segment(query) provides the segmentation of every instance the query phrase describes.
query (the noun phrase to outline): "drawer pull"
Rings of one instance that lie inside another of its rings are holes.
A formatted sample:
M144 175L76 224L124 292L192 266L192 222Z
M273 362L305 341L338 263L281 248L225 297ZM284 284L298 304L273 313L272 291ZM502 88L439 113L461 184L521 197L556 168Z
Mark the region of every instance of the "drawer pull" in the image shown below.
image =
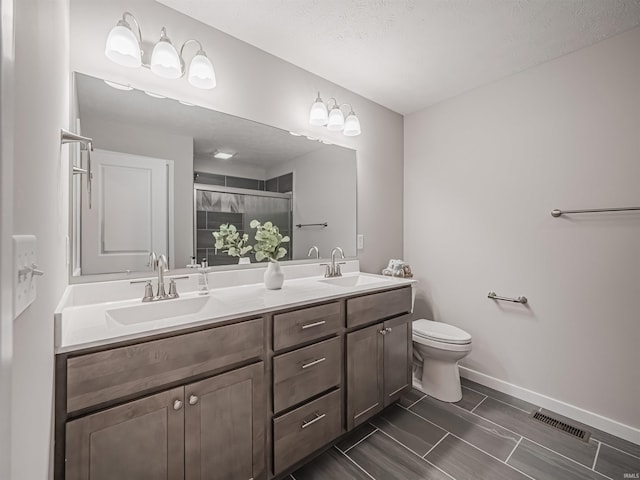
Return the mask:
M301 327L303 330L306 329L322 325L326 323L326 322L327 321L324 320L320 321L308 324L302 325L302 327Z
M321 414L315 413L316 417L313 419L309 421L305 421L301 426L302 429L306 428L310 426L320 420L324 418L325 418L326 414L324 413Z
M316 365L325 361L326 359L326 357L322 357L322 358L312 361L308 363L302 364L302 369L305 369L312 366Z
M183 402L180 400L175 400L173 404L173 409L177 411L181 409L183 405Z

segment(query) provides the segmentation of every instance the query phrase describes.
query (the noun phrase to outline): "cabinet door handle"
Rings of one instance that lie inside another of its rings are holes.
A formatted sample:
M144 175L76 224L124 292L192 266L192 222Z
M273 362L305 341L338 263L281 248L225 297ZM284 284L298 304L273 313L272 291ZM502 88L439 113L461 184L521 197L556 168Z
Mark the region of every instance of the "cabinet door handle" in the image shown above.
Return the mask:
M189 398L189 404L191 405L195 405L198 403L199 399L196 395L191 395Z
M386 335L388 333L386 329L382 329L377 332L380 333L382 335Z
M325 418L326 414L324 413L321 414L315 413L316 417L313 419L309 421L304 421L301 426L302 429L306 428L310 426L320 420L324 418Z
M386 329L385 327L385 331L388 333L392 331L392 328L391 327L387 327Z
M321 321L320 321L308 324L302 325L302 327L301 327L303 330L306 329L322 325L326 323L327 322L323 320Z
M327 357L323 357L321 358L302 365L302 369L305 369L312 366L316 365L325 361Z
M173 404L173 409L177 411L181 409L183 405L183 402L180 400L175 400Z

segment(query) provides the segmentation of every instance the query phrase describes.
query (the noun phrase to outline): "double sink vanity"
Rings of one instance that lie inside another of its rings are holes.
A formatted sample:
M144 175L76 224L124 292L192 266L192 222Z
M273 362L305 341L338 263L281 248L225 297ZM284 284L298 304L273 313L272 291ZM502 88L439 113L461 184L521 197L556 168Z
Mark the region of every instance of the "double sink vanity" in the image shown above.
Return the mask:
M283 267L287 279L282 290L268 291L260 281L263 269L221 271L209 273L210 295L198 296L195 274L179 283L181 298L142 304L142 286L128 281L70 285L56 313L56 415L55 478L67 480L121 478L152 479L270 479L288 474L346 433L397 400L411 384L412 343L411 339L412 281L360 273L357 260L345 263L342 277L324 278L319 264L290 265Z

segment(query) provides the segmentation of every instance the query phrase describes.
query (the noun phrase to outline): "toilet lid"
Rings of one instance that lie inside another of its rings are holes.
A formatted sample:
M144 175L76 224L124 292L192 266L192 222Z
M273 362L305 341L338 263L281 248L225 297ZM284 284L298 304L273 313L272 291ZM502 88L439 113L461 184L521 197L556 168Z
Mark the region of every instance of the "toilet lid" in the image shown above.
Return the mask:
M461 329L451 325L443 323L424 319L413 321L413 335L441 342L455 344L466 344L471 342L472 338L468 333Z

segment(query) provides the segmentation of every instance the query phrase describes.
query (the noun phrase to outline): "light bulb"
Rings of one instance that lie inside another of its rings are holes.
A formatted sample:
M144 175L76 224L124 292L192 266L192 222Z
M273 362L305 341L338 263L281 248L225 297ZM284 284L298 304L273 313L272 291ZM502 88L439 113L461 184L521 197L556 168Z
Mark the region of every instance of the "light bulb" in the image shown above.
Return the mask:
M330 110L328 118L327 129L334 131L341 131L344 127L345 120L342 111L336 106Z
M141 66L141 51L139 42L128 23L124 19L119 21L117 25L111 29L107 38L105 49L105 55L112 61L120 65L127 67L137 67Z
M177 51L166 34L164 26L161 32L161 37L154 47L152 52L150 69L153 73L161 77L169 79L176 79L182 76L182 63Z
M351 111L345 120L344 125L344 129L343 134L346 136L356 136L361 134L361 129L359 120L355 113Z
M315 101L311 108L309 116L309 124L316 126L322 126L327 124L328 118L328 114L326 106L320 97L318 92L318 96Z
M190 64L188 74L188 81L195 87L203 89L213 89L216 85L216 81L215 72L212 64L203 50L199 50L191 61Z

